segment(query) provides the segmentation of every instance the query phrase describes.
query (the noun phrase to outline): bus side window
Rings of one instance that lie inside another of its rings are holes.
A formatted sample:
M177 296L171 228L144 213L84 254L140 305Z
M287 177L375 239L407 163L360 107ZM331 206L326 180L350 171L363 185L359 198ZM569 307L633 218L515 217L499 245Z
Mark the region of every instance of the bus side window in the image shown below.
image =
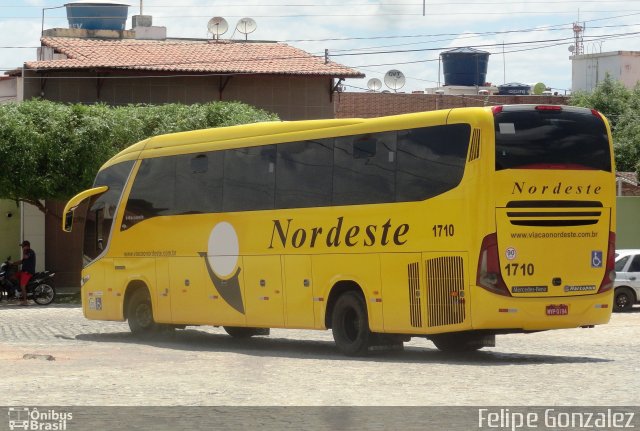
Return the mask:
M225 154L221 151L202 154L189 154L176 156L176 166L175 205L172 214L195 214L220 212L222 207L223 161Z
M333 182L333 205L348 205L393 202L395 191L395 159L388 154L396 152L396 131L370 134L339 137L335 139Z
M453 124L398 131L397 180L396 201L417 201L436 196L456 187L462 180L470 138L471 128L469 124Z
M377 140L371 135L365 135L355 139L353 145L353 159L364 159L368 158L375 157L376 153Z
M330 206L332 195L333 151L333 139L320 139L297 142L278 144L278 150L276 168L276 208L300 208Z
M244 211L273 209L275 205L275 173L276 151L275 145L268 145L264 146L224 150L224 160L223 211Z

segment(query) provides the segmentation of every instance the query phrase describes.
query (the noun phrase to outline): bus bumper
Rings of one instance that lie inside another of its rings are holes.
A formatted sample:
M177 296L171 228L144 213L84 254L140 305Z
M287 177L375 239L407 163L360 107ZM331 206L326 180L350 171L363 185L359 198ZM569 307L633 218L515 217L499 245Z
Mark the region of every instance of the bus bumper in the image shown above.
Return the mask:
M534 298L508 297L495 294L479 287L472 286L471 316L473 329L494 330L513 330L532 331L567 328L572 328L609 323L612 309L613 289L600 294L574 296L568 297L540 297Z

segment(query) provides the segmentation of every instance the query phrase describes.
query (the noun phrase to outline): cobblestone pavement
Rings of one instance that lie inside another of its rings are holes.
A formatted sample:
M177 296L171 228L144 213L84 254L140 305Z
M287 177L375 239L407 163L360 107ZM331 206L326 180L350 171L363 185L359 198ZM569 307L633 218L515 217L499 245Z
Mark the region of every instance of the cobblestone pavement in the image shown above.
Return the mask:
M65 305L21 307L1 304L0 312L0 405L389 405L640 405L640 360L640 308L628 313L613 315L611 323L591 329L578 329L498 336L497 347L470 354L454 355L441 353L427 340L414 338L399 352L378 352L367 358L347 358L337 352L329 331L272 330L271 336L244 340L231 339L221 328L190 327L173 335L151 340L137 339L130 334L126 323L85 320L79 306ZM51 355L55 360L48 361L37 355ZM29 354L36 355L34 359L24 359Z

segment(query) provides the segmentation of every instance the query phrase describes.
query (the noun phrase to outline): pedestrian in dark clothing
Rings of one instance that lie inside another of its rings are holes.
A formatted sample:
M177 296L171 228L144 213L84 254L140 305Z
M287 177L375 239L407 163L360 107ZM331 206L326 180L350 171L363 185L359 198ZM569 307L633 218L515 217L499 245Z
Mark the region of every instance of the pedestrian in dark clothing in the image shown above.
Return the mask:
M30 242L26 240L20 244L23 251L23 256L21 260L12 263L16 265L23 265L20 271L16 272L15 276L18 279L21 291L21 305L28 305L27 300L27 292L26 287L29 281L35 273L36 263L36 254L30 247Z

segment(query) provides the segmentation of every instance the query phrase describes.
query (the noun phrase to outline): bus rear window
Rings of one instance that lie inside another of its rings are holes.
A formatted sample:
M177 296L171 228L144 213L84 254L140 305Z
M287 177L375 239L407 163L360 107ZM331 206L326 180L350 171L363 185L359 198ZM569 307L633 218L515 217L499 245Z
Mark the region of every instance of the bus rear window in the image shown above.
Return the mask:
M567 108L560 110L537 110L530 107L526 109L504 110L495 115L496 159L496 171L507 169L585 169L611 171L610 147L605 124L602 118L585 109Z

